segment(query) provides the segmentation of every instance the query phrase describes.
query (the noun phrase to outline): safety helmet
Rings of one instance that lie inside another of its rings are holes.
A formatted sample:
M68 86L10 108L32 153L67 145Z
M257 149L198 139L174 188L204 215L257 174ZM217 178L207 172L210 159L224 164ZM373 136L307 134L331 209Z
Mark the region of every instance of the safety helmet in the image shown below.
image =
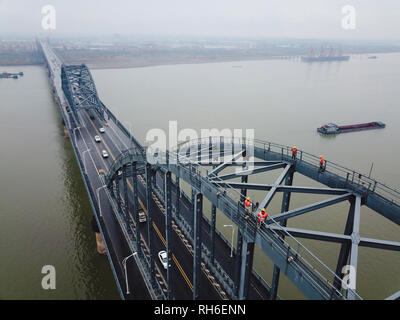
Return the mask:
M322 154L321 156L320 154L320 158L323 158Z
M250 200L250 197L247 197L246 200Z
M264 208L261 210L264 212L267 210Z

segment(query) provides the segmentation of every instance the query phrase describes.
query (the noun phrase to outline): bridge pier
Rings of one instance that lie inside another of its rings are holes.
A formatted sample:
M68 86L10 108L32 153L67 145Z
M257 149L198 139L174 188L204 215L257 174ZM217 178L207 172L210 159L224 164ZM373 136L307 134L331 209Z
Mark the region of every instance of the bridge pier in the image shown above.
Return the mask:
M101 234L96 221L95 217L93 215L91 222L92 229L95 234L97 248L97 252L100 254L106 254L106 250L104 242Z

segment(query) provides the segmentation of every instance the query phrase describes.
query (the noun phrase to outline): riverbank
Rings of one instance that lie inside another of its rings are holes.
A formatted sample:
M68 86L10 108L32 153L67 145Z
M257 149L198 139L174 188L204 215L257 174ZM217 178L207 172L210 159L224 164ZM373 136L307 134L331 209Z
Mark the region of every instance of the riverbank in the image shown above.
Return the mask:
M211 58L207 59L199 58L194 58L190 57L181 59L164 59L150 60L145 58L139 59L124 59L116 58L111 61L97 60L89 60L85 62L79 62L79 63L84 63L91 69L118 69L139 68L156 66L169 65L194 64L216 63L227 62L255 61L266 60L294 59L296 59L296 56L289 56L285 57L281 56L271 56L269 57L257 56L255 57L228 58ZM73 60L67 61L67 63L74 64L78 64L78 62Z

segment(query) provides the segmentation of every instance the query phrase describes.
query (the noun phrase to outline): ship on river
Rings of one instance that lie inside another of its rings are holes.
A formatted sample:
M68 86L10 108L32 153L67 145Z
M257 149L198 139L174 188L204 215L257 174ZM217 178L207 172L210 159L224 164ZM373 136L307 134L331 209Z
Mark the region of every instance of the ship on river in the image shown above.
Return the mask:
M365 130L380 129L385 128L385 124L379 121L374 121L376 122L373 122L357 124L341 126L331 123L329 123L317 129L318 132L324 134L337 134L349 132L360 131Z
M341 48L338 55L334 55L333 48L331 47L328 55L325 55L324 48L325 47L321 47L321 51L319 56L315 56L313 48L311 46L309 56L302 56L301 58L303 62L318 62L339 61L348 61L351 57L347 55L343 55L342 49Z
M9 78L18 79L18 76L23 76L23 72L16 73L12 73L5 72L1 73L0 74L0 78Z

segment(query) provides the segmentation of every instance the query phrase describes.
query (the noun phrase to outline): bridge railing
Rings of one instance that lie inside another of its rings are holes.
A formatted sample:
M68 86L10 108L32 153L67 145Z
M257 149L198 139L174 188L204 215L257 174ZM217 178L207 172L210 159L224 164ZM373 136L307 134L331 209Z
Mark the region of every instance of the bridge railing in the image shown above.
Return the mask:
M325 171L335 174L346 180L347 183L361 188L368 192L372 192L380 196L390 202L400 206L400 191L383 183L371 178L368 176L328 160L326 160L326 164ZM282 154L287 159L291 159L291 147L256 139L254 141L254 145L260 148ZM303 150L298 150L297 155L297 160L306 162L318 168L320 159L319 157ZM240 142L244 139L239 138Z
M347 168L341 165L325 159L326 164L325 171L336 175L342 178L346 183L366 192L369 192L378 195L388 202L400 206L400 190L387 185L355 170ZM248 144L250 146L275 153L280 154L283 161L291 161L291 147L258 139L248 139L236 137L223 137L223 141L236 146ZM302 161L314 167L318 170L320 160L319 156L314 155L303 150L298 149L297 156L297 161ZM189 140L178 145L179 148L191 146L193 149L196 144L206 144L210 137L205 138ZM212 137L217 139L220 137Z

